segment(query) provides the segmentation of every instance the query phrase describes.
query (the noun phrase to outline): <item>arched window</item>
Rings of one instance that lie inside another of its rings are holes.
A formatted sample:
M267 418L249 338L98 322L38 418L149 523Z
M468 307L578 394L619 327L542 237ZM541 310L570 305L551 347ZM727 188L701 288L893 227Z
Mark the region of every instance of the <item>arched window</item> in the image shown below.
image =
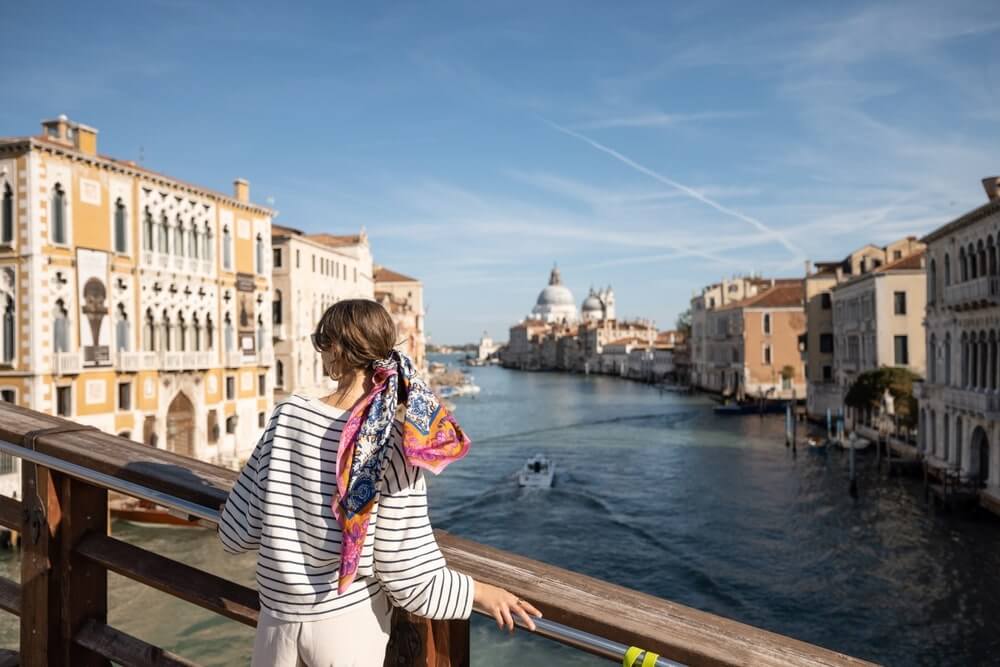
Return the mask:
M2 362L9 364L13 362L15 354L15 335L16 331L15 308L15 302L13 296L9 293L3 295L3 313L2 326L3 330L2 341Z
M232 243L231 233L228 225L223 227L222 241L223 245L223 268L228 270L232 268Z
M993 276L997 275L997 249L992 235L988 237L986 248L987 256L987 271L988 275Z
M263 239L261 234L257 234L255 242L255 264L257 273L264 273L264 246Z
M945 334L943 355L944 357L944 383L946 386L950 386L952 381L951 376L951 341L950 332Z
M276 360L275 365L275 387L280 388L284 388L284 366L282 360Z
M969 265L969 279L972 280L976 279L979 275L976 250L974 245L970 243L968 247L967 254Z
M127 223L126 208L122 199L118 198L115 204L114 219L114 233L115 251L121 253L127 253L128 249L127 244Z
M211 228L207 222L204 227L204 232L202 237L204 246L202 255L205 260L212 261L213 257L212 245L212 233Z
M147 309L144 326L143 344L145 351L156 351L155 340L156 336L155 321L153 313L151 309Z
M13 192L10 184L5 184L3 192L2 208L0 208L0 243L9 244L13 242L14 217L13 200Z
M190 240L190 251L193 258L198 259L201 252L201 246L200 248L201 241L197 225L194 219L192 217L190 232L191 235Z
M224 344L226 352L232 352L234 349L234 331L230 314L226 313L224 320Z
M936 380L937 353L936 342L936 338L933 333L928 340L927 363L926 361L927 371L927 381L933 384Z
M175 221L176 225L174 231L174 254L179 257L183 257L185 253L184 242L184 229L183 222L179 214L178 214Z
M164 310L161 325L161 341L162 349L168 352L172 350L172 329L170 317L166 311Z
M187 350L187 337L188 329L186 321L182 313L178 313L177 346L179 351L183 352Z
M282 294L280 290L275 290L275 291L272 303L272 321L275 326L282 324Z
M147 206L144 210L143 229L143 245L144 249L150 252L154 250L154 223L152 214Z
M193 314L192 319L193 334L192 341L192 347L194 351L201 351L202 345L202 329L200 321L197 314Z
M50 219L52 234L52 242L58 244L67 244L67 236L65 192L61 184L56 183L53 188L51 199Z
M948 253L945 253L944 258L944 286L950 286L952 278L951 276L950 257Z
M978 254L977 252L978 259L977 263L978 271L978 276L981 277L987 275L987 254L984 242L980 240L977 245Z
M0 361L7 364L11 364L15 358L16 326L16 304L15 273L12 268L4 268L0 274L0 307L2 307L2 320L0 320L0 329L2 341L2 348L0 348Z
M56 353L65 352L69 352L70 342L70 329L69 314L62 299L58 299L55 304L55 309L53 323L53 348Z
M968 280L968 263L966 255L965 248L960 248L959 257L959 266L960 270L959 277L960 281L964 282L964 281Z
M126 311L124 304L119 303L116 312L116 320L115 324L116 338L116 350L120 352L129 350L129 324Z
M258 353L264 349L266 340L266 330L264 324L264 320L261 314L257 319L257 347Z
M215 335L214 324L211 315L206 315L206 350L214 350L214 343Z
M165 212L161 214L158 236L159 238L158 251L163 254L169 254L168 218Z
M936 264L934 259L932 259L929 265L928 272L927 301L932 304L935 300L936 292L936 283L937 279Z

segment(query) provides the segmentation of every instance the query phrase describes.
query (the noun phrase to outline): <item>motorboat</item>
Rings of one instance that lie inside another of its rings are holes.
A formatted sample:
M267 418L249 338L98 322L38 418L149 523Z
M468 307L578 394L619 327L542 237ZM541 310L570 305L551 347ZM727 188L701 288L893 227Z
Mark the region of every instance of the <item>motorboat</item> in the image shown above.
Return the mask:
M713 410L715 414L724 415L748 415L764 413L767 414L778 414L786 412L786 404L782 401L765 401L762 406L760 402L747 402L733 402L715 406Z
M821 453L825 452L830 441L829 439L816 437L817 436L810 436L805 439L804 444L811 452Z
M556 465L542 454L539 453L527 461L521 470L518 475L518 484L521 487L538 488L549 488L553 485Z

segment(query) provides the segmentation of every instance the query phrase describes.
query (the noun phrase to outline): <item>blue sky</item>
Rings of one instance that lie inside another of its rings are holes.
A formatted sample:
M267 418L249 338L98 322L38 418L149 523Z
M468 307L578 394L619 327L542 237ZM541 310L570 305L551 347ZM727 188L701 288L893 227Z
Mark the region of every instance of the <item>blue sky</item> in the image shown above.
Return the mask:
M144 161L148 167L228 192L235 176L248 178L256 202L273 196L281 224L342 234L366 226L378 262L425 280L428 332L438 342L472 341L485 329L505 340L507 327L529 311L555 260L580 302L591 285L613 285L620 315L651 317L667 328L698 286L750 270L772 276L801 276L805 260L837 259L855 246L927 231L986 201L979 180L1000 170L1000 16L994 1L973 2L699 3L530 2L293 4L200 2L6 3L0 54L0 81L7 103L0 105L0 136L36 133L39 120L62 113L99 129L102 153Z

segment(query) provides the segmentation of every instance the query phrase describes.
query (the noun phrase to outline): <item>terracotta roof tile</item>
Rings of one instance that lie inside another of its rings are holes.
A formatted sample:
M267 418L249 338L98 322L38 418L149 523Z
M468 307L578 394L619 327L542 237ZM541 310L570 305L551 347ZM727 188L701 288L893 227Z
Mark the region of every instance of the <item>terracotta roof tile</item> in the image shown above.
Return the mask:
M772 308L802 306L804 294L801 278L790 281L786 280L754 296L726 305L716 310L729 310L752 307L757 308L774 307Z
M356 234L352 235L336 235L324 233L319 233L315 234L307 234L306 238L331 247L340 247L359 244L363 241L361 235Z
M377 266L374 271L374 279L376 283L381 282L420 282L419 280L394 271L385 267Z

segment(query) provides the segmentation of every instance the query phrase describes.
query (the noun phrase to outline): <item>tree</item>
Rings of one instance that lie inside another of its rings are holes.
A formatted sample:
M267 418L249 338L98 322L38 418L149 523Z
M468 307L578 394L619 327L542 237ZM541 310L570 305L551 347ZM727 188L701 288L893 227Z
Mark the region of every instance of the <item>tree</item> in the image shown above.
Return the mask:
M781 370L781 376L783 380L789 381L793 379L795 375L795 368L790 365L785 365Z
M883 367L878 369L865 372L859 375L849 389L845 398L845 405L859 409L869 408L876 411L880 405L884 393L887 388L894 399L894 408L901 425L908 428L914 427L917 422L918 404L912 393L912 382L919 377L904 367Z
M691 325L692 317L690 307L677 316L675 323L675 329L686 338L690 338Z

